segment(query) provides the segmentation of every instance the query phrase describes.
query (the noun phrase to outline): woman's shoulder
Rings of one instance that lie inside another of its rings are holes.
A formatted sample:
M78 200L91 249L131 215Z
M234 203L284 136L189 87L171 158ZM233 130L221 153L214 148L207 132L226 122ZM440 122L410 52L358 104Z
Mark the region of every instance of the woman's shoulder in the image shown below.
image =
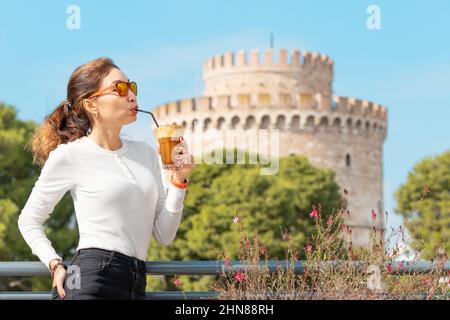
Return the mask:
M58 147L62 149L65 149L68 154L71 155L79 154L84 148L85 150L86 141L83 141L88 138L86 137L88 136L84 136L71 141L61 144Z
M70 148L68 144L66 143L62 143L58 145L57 146L57 147L51 151L50 150L49 156L61 158L66 158L68 153L69 148Z
M64 158L72 164L77 163L80 158L84 158L86 154L86 150L89 150L88 145L87 136L83 136L68 142L59 144L53 151L58 157Z
M48 158L47 159L45 163L45 167L51 167L72 166L73 164L73 160L71 154L69 150L70 148L67 143L60 143L56 148L49 152Z

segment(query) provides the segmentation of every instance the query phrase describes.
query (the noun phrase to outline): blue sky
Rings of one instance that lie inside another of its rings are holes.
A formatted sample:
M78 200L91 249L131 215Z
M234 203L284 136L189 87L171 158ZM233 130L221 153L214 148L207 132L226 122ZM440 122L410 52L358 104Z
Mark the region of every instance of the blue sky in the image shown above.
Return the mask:
M391 217L387 227L400 225L400 218L393 215L393 191L405 180L414 163L428 156L433 156L449 149L450 125L450 42L448 36L450 29L450 0L421 1L288 1L137 1L101 1L10 1L2 3L0 10L0 100L17 106L19 118L39 122L64 98L68 77L77 66L99 56L110 56L129 77L137 81L140 87L139 104L144 109L175 99L201 95L201 66L205 58L222 52L256 48L264 49L269 46L269 33L274 33L275 48L304 49L328 54L335 61L334 94L366 99L385 105L389 110L388 134L384 147L384 174L385 206ZM137 140L146 141L153 145L150 118L141 114L135 123L122 131ZM366 27L367 7L373 4L381 8L381 30L370 30ZM67 6L78 5L81 11L81 30L69 30L66 26Z

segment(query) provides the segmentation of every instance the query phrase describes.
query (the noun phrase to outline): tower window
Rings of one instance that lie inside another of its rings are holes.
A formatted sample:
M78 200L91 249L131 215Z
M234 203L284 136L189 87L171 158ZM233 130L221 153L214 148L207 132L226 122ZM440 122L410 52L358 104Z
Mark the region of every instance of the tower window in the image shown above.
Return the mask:
M351 158L350 154L346 154L346 166L349 167L351 166Z

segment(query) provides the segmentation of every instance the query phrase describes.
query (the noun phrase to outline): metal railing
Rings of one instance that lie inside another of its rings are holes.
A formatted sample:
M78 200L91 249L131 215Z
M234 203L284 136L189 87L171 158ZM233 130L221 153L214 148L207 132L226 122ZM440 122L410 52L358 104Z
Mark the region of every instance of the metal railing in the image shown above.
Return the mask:
M146 261L147 275L218 275L224 271L224 266L223 261L216 261L211 260L207 261ZM50 276L48 269L40 262L25 262L0 262L0 277ZM204 299L216 299L218 294L212 291L162 291L158 292L147 292L147 299L152 300L179 299L197 300ZM401 264L397 262L392 263L393 274L427 273L437 268L437 263L428 261L417 261L413 262L405 262ZM41 292L7 291L5 292L0 292L0 300L51 300L51 292ZM234 271L257 267L256 266L245 264L240 261L231 261L226 271ZM296 261L293 266L295 274L303 274L305 267L304 261ZM267 266L270 272L276 272L280 265L280 261L269 260ZM321 266L326 265L332 265L336 266L341 262L337 261L324 261ZM450 267L450 261L446 261L443 268L449 273ZM290 262L285 262L280 266L287 267L292 266ZM353 264L357 267L363 264L354 260ZM262 261L259 266L266 266L266 262ZM70 265L70 261L65 261L66 265Z

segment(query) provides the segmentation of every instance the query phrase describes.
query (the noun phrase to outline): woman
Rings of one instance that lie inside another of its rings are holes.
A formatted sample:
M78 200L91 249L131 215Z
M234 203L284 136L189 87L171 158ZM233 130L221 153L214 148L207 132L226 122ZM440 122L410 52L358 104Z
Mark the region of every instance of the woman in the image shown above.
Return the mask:
M70 77L67 88L67 97L36 131L31 144L34 162L42 166L41 173L19 217L19 229L32 251L49 269L53 278L52 299L145 299L146 271L144 262L151 236L164 246L173 241L180 223L188 178L195 166L192 155L188 153L185 141L177 145L176 167L172 171L167 193L163 186L157 154L147 143L119 138L122 127L136 120L137 86L108 58L99 58L78 67ZM55 251L45 234L43 224L67 190L73 198L80 236L79 243L69 269L62 264L62 259Z

